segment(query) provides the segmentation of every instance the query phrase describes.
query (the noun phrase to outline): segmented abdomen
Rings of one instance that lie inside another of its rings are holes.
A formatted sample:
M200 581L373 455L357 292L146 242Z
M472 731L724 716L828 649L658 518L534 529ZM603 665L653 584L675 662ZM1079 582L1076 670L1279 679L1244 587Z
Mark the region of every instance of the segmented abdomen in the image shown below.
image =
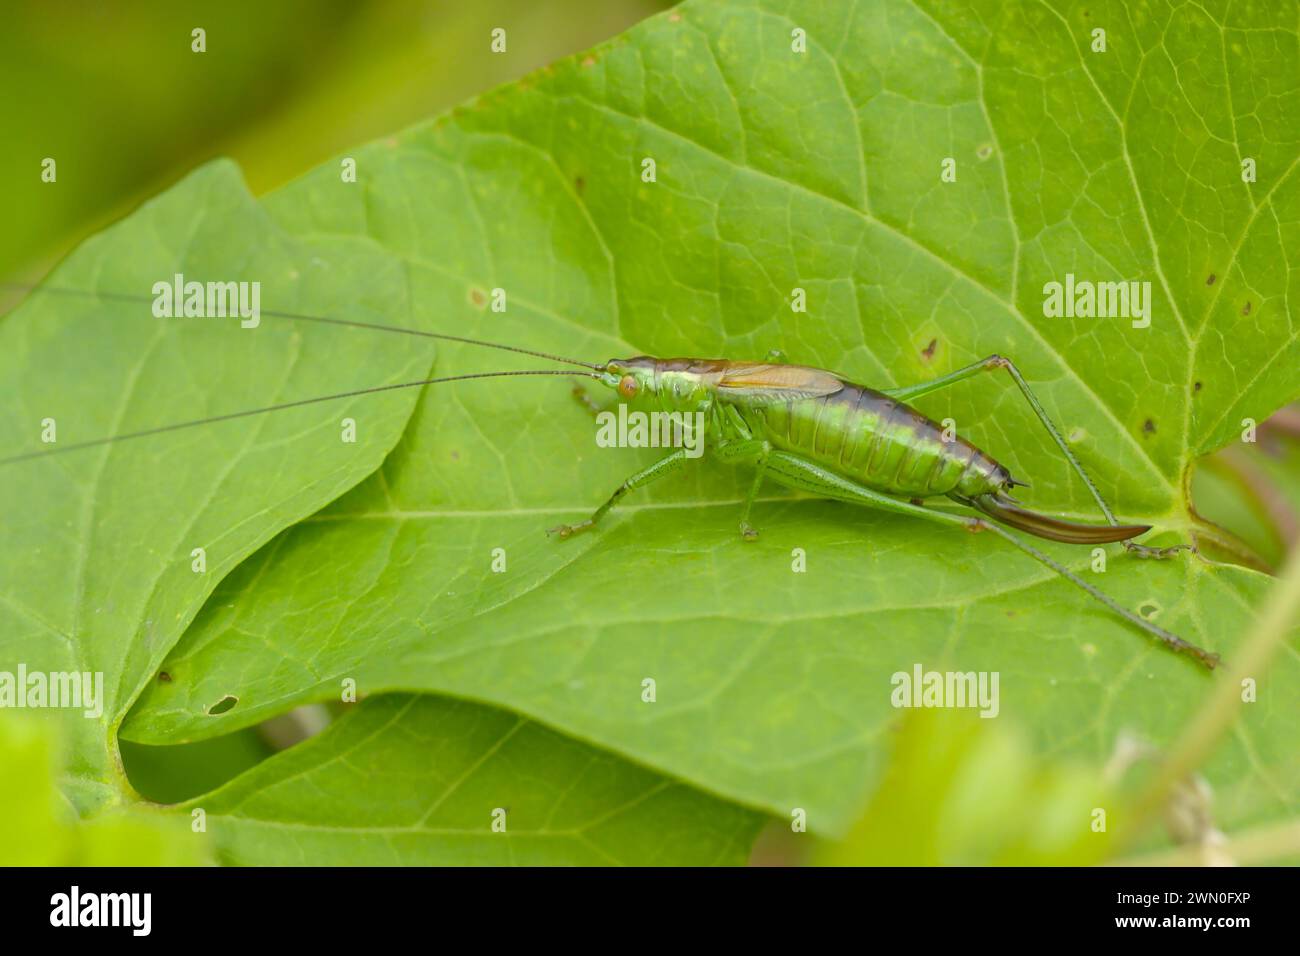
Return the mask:
M775 447L795 453L873 489L898 496L925 498L955 491L967 496L996 490L1005 472L996 461L956 434L944 441L944 427L908 406L874 390L846 382L844 389L828 396L740 408L741 415Z

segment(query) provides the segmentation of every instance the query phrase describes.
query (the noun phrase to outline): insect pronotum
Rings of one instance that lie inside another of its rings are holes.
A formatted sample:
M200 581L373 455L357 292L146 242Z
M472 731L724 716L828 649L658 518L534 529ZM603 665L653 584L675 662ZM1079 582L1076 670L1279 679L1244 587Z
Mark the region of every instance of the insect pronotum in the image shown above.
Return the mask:
M1220 658L1134 613L1034 546L1007 530L1003 525L1049 540L1090 545L1121 541L1130 552L1142 557L1167 557L1187 545L1155 549L1131 541L1151 526L1120 524L1013 362L996 354L933 380L905 387L872 390L824 369L787 363L774 352L764 361L639 356L597 363L449 334L263 309L260 315L430 338L523 354L582 368L489 372L440 377L354 390L187 421L0 458L0 466L208 424L368 394L467 380L521 376L585 376L615 391L624 400L638 400L665 411L701 413L714 456L727 463L753 466L754 476L742 508L739 531L748 540L758 536L750 522L752 504L767 479L818 496L998 535L1160 642L1213 668ZM1099 506L1107 524L1082 524L1024 509L1010 494L1018 481L990 455L963 438L946 435L942 427L908 405L908 401L988 371L1005 370ZM592 528L623 496L681 468L690 458L679 448L626 479L585 521L553 527L547 532L564 539ZM149 296L40 287L34 291L130 302L153 302ZM926 499L944 496L978 513L962 514L926 507ZM582 389L576 391L585 404L593 404Z

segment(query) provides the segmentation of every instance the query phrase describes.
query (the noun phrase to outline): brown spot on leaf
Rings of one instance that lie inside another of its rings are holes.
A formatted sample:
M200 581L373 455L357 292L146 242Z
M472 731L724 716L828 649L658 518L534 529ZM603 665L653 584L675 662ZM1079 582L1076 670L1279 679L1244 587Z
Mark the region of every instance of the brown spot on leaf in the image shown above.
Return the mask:
M581 67L588 68L596 64L596 59L590 56L585 56L581 62Z
M574 178L574 187L576 192L580 195L584 194L585 190L585 179L580 176Z
M1152 419L1148 418L1143 422L1143 432L1147 434L1155 433L1156 429L1156 425Z
M469 300L476 308L482 308L486 305L487 299L486 295L483 290L476 287L471 287L469 291Z
M1251 312L1251 302L1247 300L1241 311L1242 316L1248 316Z
M158 675L159 681L164 682L172 682L172 677L168 672L164 671L160 671Z
M1194 392L1198 392L1203 388L1203 383L1197 380L1194 384Z
M680 22L681 17L680 13L674 11L669 14L668 18L669 22L674 22L672 23Z
M1207 276L1206 284L1207 286L1215 284L1216 277L1214 273L1212 273Z
M932 338L926 348L922 349L921 353L927 362L933 358L937 345L937 338Z

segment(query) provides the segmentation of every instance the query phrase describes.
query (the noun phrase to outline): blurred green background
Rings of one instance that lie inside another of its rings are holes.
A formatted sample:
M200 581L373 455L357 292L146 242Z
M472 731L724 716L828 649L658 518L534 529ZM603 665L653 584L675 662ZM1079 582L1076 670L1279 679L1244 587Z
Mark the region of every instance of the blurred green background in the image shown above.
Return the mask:
M4 229L0 234L0 280L37 280L74 245L210 158L227 155L240 163L252 191L260 195L342 150L399 130L499 84L606 39L671 4L655 0L251 0L21 0L5 4L0 56L6 74L0 178L5 185ZM507 52L490 52L491 30L507 30ZM56 159L57 183L41 182L42 160ZM191 52L192 29L206 30L206 53Z

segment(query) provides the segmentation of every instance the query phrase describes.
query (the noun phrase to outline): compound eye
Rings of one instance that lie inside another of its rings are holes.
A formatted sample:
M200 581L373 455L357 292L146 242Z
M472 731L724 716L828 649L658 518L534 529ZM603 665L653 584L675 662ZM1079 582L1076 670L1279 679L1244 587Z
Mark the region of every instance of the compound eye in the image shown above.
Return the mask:
M620 381L617 388L618 392L626 398L632 398L637 394L638 388L638 383L634 376L630 375L624 375Z

